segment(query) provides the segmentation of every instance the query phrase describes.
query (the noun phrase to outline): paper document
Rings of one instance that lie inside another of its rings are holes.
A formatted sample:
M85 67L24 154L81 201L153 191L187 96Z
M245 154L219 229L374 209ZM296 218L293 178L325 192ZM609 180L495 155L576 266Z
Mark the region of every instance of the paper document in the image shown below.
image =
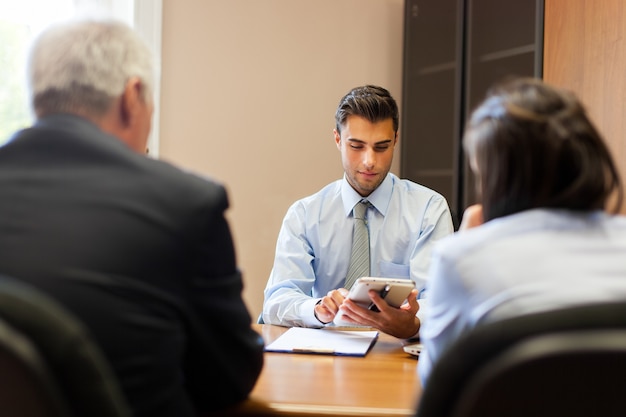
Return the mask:
M280 336L273 342L266 346L264 350L272 352L303 353L356 356L365 356L378 337L378 331L363 331L331 330L307 328L292 327Z

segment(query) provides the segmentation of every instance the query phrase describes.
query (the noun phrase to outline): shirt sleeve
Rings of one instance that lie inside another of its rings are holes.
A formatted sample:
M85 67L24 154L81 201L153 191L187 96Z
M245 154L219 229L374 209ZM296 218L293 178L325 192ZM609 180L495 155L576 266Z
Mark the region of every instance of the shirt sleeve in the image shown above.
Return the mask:
M423 387L426 383L434 365L448 346L464 332L468 325L466 321L468 316L467 311L470 307L468 305L469 296L455 267L453 260L447 259L439 253L437 249L433 258L429 288L428 308L424 312L426 317L420 328L420 339L424 347L418 362L418 371Z
M283 221L277 241L274 264L264 292L263 319L265 323L284 326L313 327L323 327L323 324L314 316L314 307L319 298L312 298L312 289L315 282L315 274L312 264L315 255L312 246L306 236L305 229L304 208L297 203L290 207Z
M426 283L429 278L429 272L434 246L443 238L452 234L454 230L451 213L446 199L439 195L433 195L425 209L425 213L422 219L421 232L414 248L410 263L411 277L415 282L420 293L418 298L426 298Z

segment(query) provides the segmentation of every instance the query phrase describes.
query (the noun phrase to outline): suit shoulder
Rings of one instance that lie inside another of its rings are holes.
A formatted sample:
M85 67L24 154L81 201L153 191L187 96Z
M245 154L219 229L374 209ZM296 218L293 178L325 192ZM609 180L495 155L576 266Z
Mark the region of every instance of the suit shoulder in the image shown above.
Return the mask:
M218 201L226 203L228 199L226 187L223 183L210 176L197 173L190 170L184 169L167 162L159 160L150 160L148 164L149 175L153 176L152 180L157 186L163 190L173 194L188 201L195 198L209 199L213 201Z

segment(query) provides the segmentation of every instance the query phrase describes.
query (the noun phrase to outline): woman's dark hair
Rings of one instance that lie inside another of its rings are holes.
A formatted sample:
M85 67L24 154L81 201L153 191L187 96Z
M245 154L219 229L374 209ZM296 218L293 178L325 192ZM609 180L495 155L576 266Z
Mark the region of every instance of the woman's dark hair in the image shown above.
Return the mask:
M476 108L468 122L464 137L464 147L478 180L478 190L483 207L484 221L534 208L557 208L581 211L605 209L610 196L616 191L615 213L619 210L623 199L623 191L619 174L604 140L589 119L583 106L573 93L550 86L537 79L523 78L506 82L491 89L484 101Z
M354 88L341 99L335 114L337 132L341 133L341 128L345 123L349 115L356 115L364 118L373 123L379 122L391 118L393 122L394 132L397 133L399 126L399 113L397 104L395 100L387 90L381 87L372 85L368 85Z

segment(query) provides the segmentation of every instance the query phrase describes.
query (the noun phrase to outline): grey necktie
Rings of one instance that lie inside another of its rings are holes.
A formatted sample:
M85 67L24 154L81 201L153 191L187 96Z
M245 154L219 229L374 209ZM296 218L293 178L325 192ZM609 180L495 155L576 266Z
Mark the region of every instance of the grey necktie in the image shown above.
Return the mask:
M354 224L352 249L350 263L344 287L349 290L357 279L364 276L369 276L370 272L370 255L369 234L366 213L370 203L363 200L356 204L353 210Z

